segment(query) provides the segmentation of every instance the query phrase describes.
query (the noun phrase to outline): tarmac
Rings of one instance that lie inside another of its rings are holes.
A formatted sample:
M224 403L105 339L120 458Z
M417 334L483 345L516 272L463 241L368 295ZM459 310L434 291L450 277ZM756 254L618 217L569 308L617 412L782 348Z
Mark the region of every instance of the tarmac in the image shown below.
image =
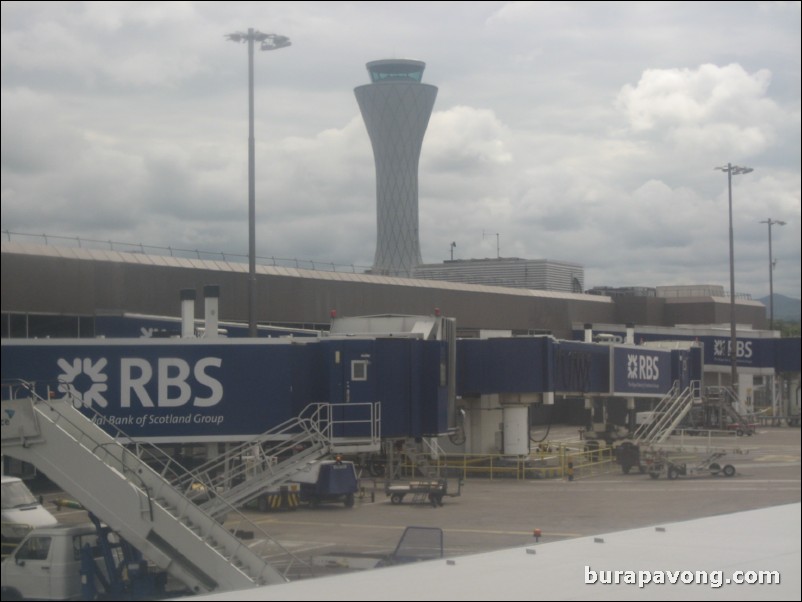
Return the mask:
M540 530L539 542L547 542L801 502L802 498L802 436L799 427L761 427L753 437L719 437L711 444L733 452L720 462L735 465L736 475L730 478L705 474L670 479L653 479L634 470L627 476L618 471L587 477L529 480L473 478L466 479L460 497L445 497L441 507L412 503L392 504L382 489L368 490L351 510L340 504L265 513L247 512L248 517L302 560L310 561L322 555L361 555L381 557L391 554L407 526L442 528L445 555L451 557L533 544L535 528ZM60 522L84 522L85 511L63 508L54 512ZM57 498L69 497L68 493L46 493L44 502L51 511ZM551 433L556 439L575 435L575 428L561 427ZM743 538L748 542L750 526L745 524ZM787 537L799 540L800 532L789 532ZM696 438L689 443L705 443Z

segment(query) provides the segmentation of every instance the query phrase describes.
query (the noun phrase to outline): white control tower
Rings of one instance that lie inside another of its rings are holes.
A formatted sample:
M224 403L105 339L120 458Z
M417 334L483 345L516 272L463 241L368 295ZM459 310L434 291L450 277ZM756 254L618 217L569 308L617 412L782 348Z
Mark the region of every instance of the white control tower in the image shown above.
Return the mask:
M418 223L418 166L422 143L437 93L437 87L421 83L425 62L401 59L387 59L366 63L372 83L355 88L355 93L373 148L376 173L377 207L377 244L372 273L396 276L410 276L414 268L422 262L420 248Z

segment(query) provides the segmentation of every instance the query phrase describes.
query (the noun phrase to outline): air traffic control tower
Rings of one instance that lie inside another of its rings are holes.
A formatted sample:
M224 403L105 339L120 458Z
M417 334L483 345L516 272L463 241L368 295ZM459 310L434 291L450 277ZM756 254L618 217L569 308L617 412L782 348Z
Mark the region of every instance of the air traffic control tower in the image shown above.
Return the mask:
M422 143L437 93L437 87L421 83L425 62L401 59L386 59L366 63L372 83L355 88L355 93L373 148L376 173L377 207L377 244L372 273L399 276L410 276L414 268L422 263L418 226L418 166Z

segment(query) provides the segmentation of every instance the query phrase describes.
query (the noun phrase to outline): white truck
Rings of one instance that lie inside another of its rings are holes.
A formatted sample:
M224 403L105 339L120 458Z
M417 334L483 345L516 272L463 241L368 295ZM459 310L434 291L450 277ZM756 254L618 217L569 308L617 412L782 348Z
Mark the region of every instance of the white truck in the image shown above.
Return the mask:
M1 492L2 506L1 516L2 520L2 551L4 556L9 552L34 528L51 526L57 523L56 518L43 507L20 478L8 476L2 476Z
M45 600L80 600L82 595L81 572L81 548L87 543L94 547L97 542L96 529L91 525L62 525L53 526L36 529L27 536L11 555L2 561L2 597L3 601L32 599Z
M32 530L11 555L4 559L1 566L2 586L0 594L3 601L18 600L91 600L102 599L131 600L159 598L165 596L166 574L153 572L140 554L94 518L94 524L61 524Z

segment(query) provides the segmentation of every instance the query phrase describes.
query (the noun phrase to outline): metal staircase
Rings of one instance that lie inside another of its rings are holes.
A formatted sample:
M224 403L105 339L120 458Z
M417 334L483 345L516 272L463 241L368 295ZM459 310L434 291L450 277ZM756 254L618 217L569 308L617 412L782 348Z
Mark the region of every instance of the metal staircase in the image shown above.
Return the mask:
M31 463L145 555L149 560L196 592L224 591L285 582L286 578L265 560L263 556L289 553L254 525L248 525L261 538L246 545L169 481L184 483L196 479L155 446L135 444L129 449L83 414L69 397L54 401L35 394L33 385L26 384L9 387L9 400L2 403L2 452L12 457ZM233 506L227 505L228 512L238 513ZM219 506L224 498L218 497L214 500Z
M735 405L739 403L738 397L732 389L728 387L718 386L707 386L705 390L704 400L707 405L715 408L728 417L737 428L740 434L751 434L752 428L744 417L735 409Z
M423 437L420 441L409 439L404 442L403 453L407 459L407 464L413 467L414 471L418 472L422 476L426 478L436 478L440 476L440 465L439 458L445 454L436 437Z
M240 506L292 479L294 475L303 470L311 463L337 452L374 451L380 450L380 404L354 403L350 404L310 404L299 417L291 419L255 438L198 467L190 473L173 480L172 485L189 496L198 491L208 494L209 499L198 504L211 516L222 517L234 506Z
M693 381L686 389L680 389L678 383L674 383L670 391L661 400L655 408L653 412L654 419L647 423L639 425L633 434L633 443L641 446L658 445L666 441L673 431L678 428L694 404L701 402L701 386L699 381Z

